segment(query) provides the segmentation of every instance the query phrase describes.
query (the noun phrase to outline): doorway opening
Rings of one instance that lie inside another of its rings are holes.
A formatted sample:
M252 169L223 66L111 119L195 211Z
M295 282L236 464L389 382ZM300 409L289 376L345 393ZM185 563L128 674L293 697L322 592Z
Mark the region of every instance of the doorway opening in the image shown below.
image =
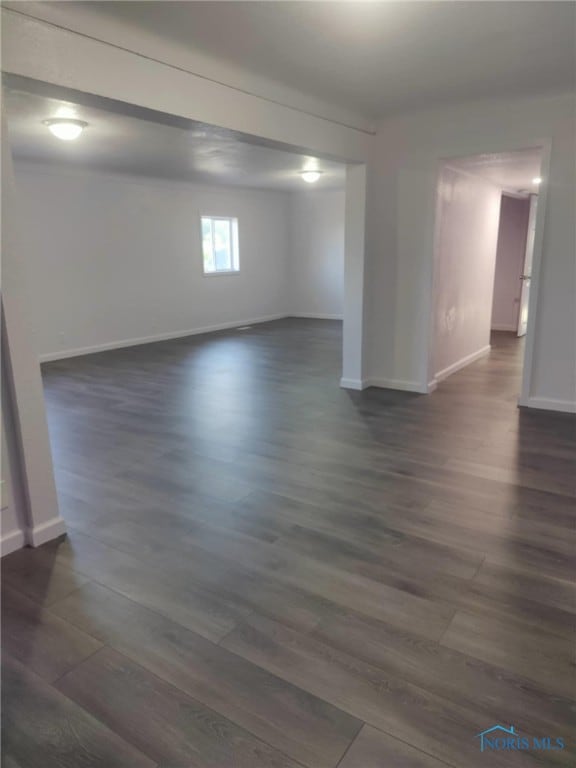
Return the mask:
M342 356L346 249L351 238L363 241L363 232L349 232L346 209L347 188L357 169L341 161L254 139L206 124L182 124L146 110L133 115L121 105L12 79L6 82L5 100L20 214L28 222L24 263L31 302L34 354L42 364L54 469L62 514L69 525L93 531L104 502L114 514L150 497L150 488L134 492L134 471L157 472L155 501L165 509L177 494L195 493L226 501L246 486L230 466L204 469L192 474L174 458L161 467L161 456L197 446L201 430L223 440L232 452L262 437L262 422L248 419L255 402L274 397L278 381L300 379L304 408L309 382L338 381ZM69 141L53 134L51 124L57 120L83 124L84 132ZM354 198L357 220L364 219ZM302 177L314 169L315 181Z
M431 349L428 380L432 388L460 370L484 358L499 362L499 378L506 377L507 393L518 398L530 373L526 370L525 349L533 298L536 227L541 189L543 185L543 147L530 147L507 152L473 155L448 159L441 165L437 190L434 254L433 309L431 328Z

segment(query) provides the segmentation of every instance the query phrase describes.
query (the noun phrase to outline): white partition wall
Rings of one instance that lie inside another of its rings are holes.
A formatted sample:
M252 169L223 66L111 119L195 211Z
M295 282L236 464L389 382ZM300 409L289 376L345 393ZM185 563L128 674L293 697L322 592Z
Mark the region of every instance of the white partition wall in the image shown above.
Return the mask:
M5 129L2 134L2 282L4 387L11 402L12 418L14 429L11 468L18 464L18 473L22 483L22 505L26 508L19 512L19 518L24 520L23 542L36 546L65 533L65 524L59 513L52 463L39 362L32 339L32 318L30 294L23 265L25 260L22 232L21 210L17 198L10 152Z
M348 166L346 180L345 228L344 284L343 362L341 387L353 389L363 389L366 385L366 375L364 353L365 313L365 238L367 187L367 165Z
M13 420L10 404L10 399L6 384L7 380L6 373L2 371L4 385L2 389L2 407L0 416L1 464L0 515L0 533L1 555L7 554L24 546L26 542L26 520L20 469L20 461L15 439Z

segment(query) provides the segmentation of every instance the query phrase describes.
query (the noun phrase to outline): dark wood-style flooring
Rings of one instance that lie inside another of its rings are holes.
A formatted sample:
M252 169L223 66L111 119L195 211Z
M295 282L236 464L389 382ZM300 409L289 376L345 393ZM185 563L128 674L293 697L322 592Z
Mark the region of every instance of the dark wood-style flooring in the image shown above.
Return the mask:
M575 421L570 416L517 409L522 342L498 333L491 355L446 380L431 397L374 389L359 393L339 389L341 327L334 321L285 320L236 331L193 337L51 363L44 367L46 398L61 507L70 529L67 539L12 554L3 560L3 763L8 768L501 768L575 765L574 702ZM478 733L496 724L513 725L520 736L565 738L565 750L480 753Z

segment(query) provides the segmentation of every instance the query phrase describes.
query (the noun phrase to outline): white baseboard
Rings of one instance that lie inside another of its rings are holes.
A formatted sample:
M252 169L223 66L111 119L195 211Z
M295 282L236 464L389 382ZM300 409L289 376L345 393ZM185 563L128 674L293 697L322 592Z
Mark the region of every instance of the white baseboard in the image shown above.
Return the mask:
M24 531L18 529L2 536L0 540L1 554L2 557L24 547L25 543L25 536Z
M344 378L340 378L340 387L346 389L357 390L359 391L365 389L368 385L367 380Z
M331 320L343 320L342 315L336 314L312 313L296 313L292 312L287 315L289 317L310 319Z
M435 374L434 381L440 382L459 370L476 361L488 355L491 349L491 345L486 345L486 346L475 352L462 358L456 362Z
M431 387L423 387L420 383L416 382L382 378L376 377L371 377L361 380L357 379L341 378L340 383L341 388L356 390L363 390L369 387L373 387L413 392L424 394L435 389L436 384L432 383Z
M26 543L33 547L37 547L66 533L66 525L63 517L57 516L40 525L28 529L26 533Z
M572 401L560 400L555 399L529 396L530 397L521 397L518 402L519 407L560 412L572 414L576 412L576 402Z
M494 331L500 331L517 332L517 325L496 324L491 326L491 330Z
M366 380L367 386L372 386L381 388L425 394L432 390L428 387L424 386L419 382L414 381L390 379L377 377L371 377ZM436 387L434 382L433 389Z
M287 317L285 313L249 319L233 321L192 329L170 332L144 337L139 337L80 348L59 351L51 353L41 354L39 358L40 362L47 362L106 351L185 337L246 326L273 321Z

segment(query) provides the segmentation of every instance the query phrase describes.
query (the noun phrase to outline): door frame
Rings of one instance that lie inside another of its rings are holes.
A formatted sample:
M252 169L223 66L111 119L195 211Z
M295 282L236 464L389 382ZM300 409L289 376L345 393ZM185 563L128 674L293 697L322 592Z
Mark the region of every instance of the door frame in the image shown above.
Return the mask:
M365 244L367 164L371 162L375 127L370 123L355 125L349 121L320 115L301 107L274 101L196 74L172 63L144 55L140 49L128 50L109 40L94 38L64 21L64 16L44 18L50 8L37 15L2 7L1 14L7 43L2 52L3 78L17 79L28 88L38 88L45 93L59 93L62 99L80 99L95 106L118 109L133 116L156 115L175 125L204 123L232 131L262 145L338 161L348 165L347 178L345 270L356 279L346 287L342 379L361 389L366 356L364 338L366 242ZM21 261L18 257L19 247L5 242L3 255L5 330L21 417L18 438L27 463L25 479L28 496L29 543L35 546L66 531L64 522L59 515L39 363L29 325L32 315L26 293L20 284ZM2 162L2 207L16 196L6 193L15 186L8 182L8 162ZM3 158L12 158L8 132L1 131ZM350 188L359 195L355 198L347 193Z
M551 159L552 141L550 137L498 144L488 143L479 143L453 155L444 155L438 160L433 188L431 192L433 198L429 209L433 214L428 240L430 244L427 306L428 328L428 342L426 376L423 386L423 391L434 392L438 383L433 369L435 340L433 324L437 290L436 247L439 227L438 184L442 168L452 160L470 155L507 153L531 147L537 147L542 149L541 170L542 183L539 188L535 230L532 277L530 289L530 299L521 384L518 400L518 406L529 406L535 343L536 323L543 256L544 234Z
M539 203L539 197L538 193L530 193L529 198L529 210L527 226L526 241L520 279L521 283L520 288L520 294L518 300L518 311L516 321L516 332L518 337L525 337L527 328L527 319L529 315L533 264L534 244L536 216ZM526 317L526 329L521 333L521 327L523 312L523 301L526 297L527 314ZM529 253L530 255L530 280L526 286L526 267Z

